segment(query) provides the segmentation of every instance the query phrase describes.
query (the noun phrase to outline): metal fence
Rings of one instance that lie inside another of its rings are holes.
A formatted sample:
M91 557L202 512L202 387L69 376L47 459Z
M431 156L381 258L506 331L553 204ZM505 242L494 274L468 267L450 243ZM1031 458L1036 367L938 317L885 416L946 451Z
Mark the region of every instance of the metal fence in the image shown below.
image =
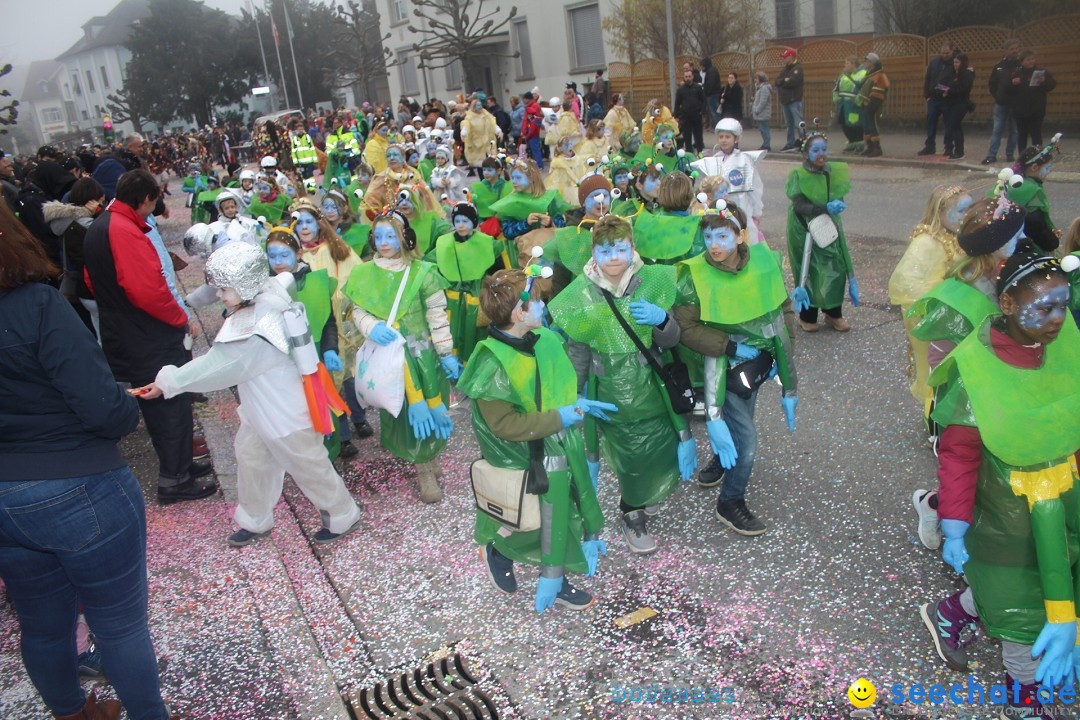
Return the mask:
M891 85L883 116L886 120L917 122L925 117L923 81L927 64L938 52L942 41L949 40L967 55L977 75L971 96L976 108L970 119L976 122L990 122L993 103L988 87L989 74L1003 55L1003 42L1013 36L1036 51L1038 64L1049 69L1057 81L1057 88L1049 94L1046 120L1051 123L1075 123L1080 105L1080 13L1040 19L1015 29L996 26L965 26L928 37L906 34L879 35L859 43L843 38L816 38L796 48L804 71L804 117L827 119L832 111L831 92L847 56L854 55L861 59L869 52L878 53ZM633 63L610 63L608 73L611 91L623 94L632 113L640 118L650 98L668 99L668 67L666 61L647 59ZM780 54L789 46L770 45L751 53L725 52L710 56L724 82L728 73L735 70L744 89L745 113L748 118L753 94L752 73L764 70L772 83L783 66ZM782 109L773 101L773 123L782 123ZM676 57L676 69L688 60L697 68L698 57Z

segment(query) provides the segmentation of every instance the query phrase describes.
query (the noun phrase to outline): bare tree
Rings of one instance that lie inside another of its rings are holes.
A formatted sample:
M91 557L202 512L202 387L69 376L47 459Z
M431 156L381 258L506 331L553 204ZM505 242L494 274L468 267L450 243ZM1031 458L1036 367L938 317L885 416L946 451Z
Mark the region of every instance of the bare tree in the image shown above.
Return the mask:
M418 21L408 26L409 32L422 36L421 42L414 43L411 49L419 55L423 67L435 69L447 67L457 61L462 65L462 90L467 93L469 88L474 87L482 75L481 70L493 57L518 57L519 53L498 53L486 47L481 56L480 49L494 36L506 30L517 13L517 6L511 6L508 15L501 20L496 20L502 11L500 6L485 12L485 0L413 0L413 15Z
M675 55L692 55L703 57L722 51L735 50L748 51L765 36L764 5L757 0L673 0L673 35ZM668 48L665 15L665 0L619 0L614 11L604 19L603 24L609 42L617 55L626 58L632 63L645 58L666 59Z
M338 89L358 83L364 84L365 97L374 97L376 93L373 83L375 78L387 76L387 68L396 65L389 50L382 44L390 37L390 33L380 37L379 32L380 22L379 13L373 0L350 0L345 4L336 5L336 15L341 22L337 25L334 46L331 51L330 58L336 68L335 84Z
M149 118L150 110L139 107L137 97L131 95L130 87L126 85L118 93L109 95L106 98L109 103L109 109L112 114L113 123L131 122L135 132L142 133L142 122Z
M5 104L0 106L0 126L4 126L15 125L18 117L18 110L19 100L12 99ZM0 67L0 78L12 72L12 65L9 63ZM0 98L7 98L11 97L11 92L3 88L0 92ZM0 135L9 133L6 127L0 127Z

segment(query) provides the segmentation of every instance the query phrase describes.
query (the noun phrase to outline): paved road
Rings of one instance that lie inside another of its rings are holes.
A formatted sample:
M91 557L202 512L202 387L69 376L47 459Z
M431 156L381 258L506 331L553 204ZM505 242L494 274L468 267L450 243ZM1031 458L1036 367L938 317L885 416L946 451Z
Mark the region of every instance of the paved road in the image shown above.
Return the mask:
M987 186L985 174L856 166L845 219L864 306L845 310L855 329L846 336L829 331L796 337L801 386L797 433L786 431L775 387L765 388L759 400L760 448L748 500L770 526L768 534L751 540L722 531L712 513L717 492L684 484L665 505L653 528L662 548L647 559L632 556L619 536L616 483L607 471L600 477L609 553L595 578L575 580L598 596L597 605L582 614L563 609L538 617L531 608L536 571L519 570L520 591L503 597L487 582L473 544L467 466L478 454L463 404L454 409L459 428L444 459L446 499L434 507L416 501L412 471L369 440L343 474L367 514L365 529L337 547L315 549L308 539L319 526L314 510L289 486L272 539L238 551L225 547L230 507L226 499L148 510L152 630L159 653L164 691L191 718L348 718L338 692L348 697L395 672L426 664L436 652L461 651L507 718L846 718L846 688L861 675L878 686L878 716L963 718L989 716L972 708L887 707L889 685L962 681L933 656L916 607L957 587L955 575L915 540L911 492L933 484L935 464L922 435L918 406L908 392L903 332L898 311L889 307L885 285L932 186L943 181ZM46 719L21 667L11 608L0 604L0 718ZM224 483L231 483L228 442L235 427L235 399L217 392L198 412ZM785 162L766 161L766 234L775 247L783 247ZM618 692L654 685L721 694L726 702L620 702ZM974 645L974 677L987 687L1002 676L995 644L981 637ZM1073 185L1049 185L1056 220L1063 226L1080 212ZM144 434L124 442L143 482L153 478L154 463ZM647 605L660 615L624 631L612 620ZM165 223L168 241L177 245L185 224L177 216ZM180 276L189 289L202 281L196 262ZM702 449L708 444L700 421L694 428ZM203 315L211 335L216 325L212 312Z

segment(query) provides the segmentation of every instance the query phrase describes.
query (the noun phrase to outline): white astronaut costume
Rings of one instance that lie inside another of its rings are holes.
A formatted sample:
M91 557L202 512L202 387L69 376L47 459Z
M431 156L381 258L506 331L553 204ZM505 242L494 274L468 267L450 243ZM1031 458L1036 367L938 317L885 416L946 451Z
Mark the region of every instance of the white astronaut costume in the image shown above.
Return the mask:
M447 163L442 166L436 165L432 170L429 185L436 197L442 202L453 204L460 202L468 202L464 192L469 186L468 178L463 168L453 165L453 150L445 145L439 145L433 154L437 157L441 155L447 159ZM447 201L441 200L445 193Z
M283 283L292 282L290 273L269 278L266 258L260 247L244 243L229 243L213 253L205 265L209 283L218 288L233 288L247 303L228 315L209 352L180 367L164 366L154 380L167 399L184 392L204 392L237 386L241 401L237 411L241 422L234 441L239 499L233 518L240 527L256 534L268 532L274 525L274 508L282 492L284 474L288 472L306 497L319 509L323 527L336 535L351 530L360 518L360 511L331 462L321 436L314 429L307 406L301 375L292 357L283 318L293 301Z
M702 158L691 163L691 167L706 176L720 176L727 182L727 191L724 198L727 202L737 206L743 211L747 219L747 244L753 245L763 239L756 220L762 217L763 209L763 184L756 167L767 151L744 151L734 148L730 154L724 154L718 147L716 153L710 157ZM742 132L742 124L731 118L724 118L716 125L716 132L727 131L739 138ZM718 198L710 198L710 205L715 202Z

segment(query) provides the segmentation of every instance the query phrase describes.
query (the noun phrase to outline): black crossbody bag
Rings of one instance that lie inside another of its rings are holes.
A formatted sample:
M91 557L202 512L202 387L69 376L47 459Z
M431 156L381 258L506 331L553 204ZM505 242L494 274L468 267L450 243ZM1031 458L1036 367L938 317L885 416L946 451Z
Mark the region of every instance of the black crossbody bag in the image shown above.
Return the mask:
M687 366L673 353L674 361L666 365L662 365L631 328L617 308L613 296L609 291L599 288L618 322L644 357L663 384L675 413L686 414L693 410L695 399Z

